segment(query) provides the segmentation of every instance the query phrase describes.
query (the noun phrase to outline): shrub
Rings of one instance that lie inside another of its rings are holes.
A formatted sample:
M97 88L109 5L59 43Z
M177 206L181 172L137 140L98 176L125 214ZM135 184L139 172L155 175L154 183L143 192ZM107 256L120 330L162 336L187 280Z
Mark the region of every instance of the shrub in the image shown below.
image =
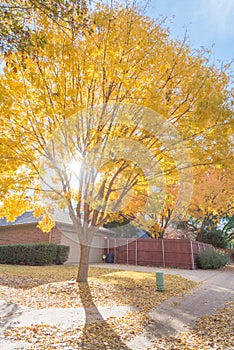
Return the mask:
M65 246L61 246L62 248L58 245L51 243L42 243L38 244L26 244L6 245L0 246L0 264L27 265L43 265L62 264L67 260L69 251L69 247Z
M59 265L60 265L67 261L69 254L69 250L70 250L69 246L62 245L58 245L57 248L56 264Z
M206 251L201 252L198 254L197 261L198 267L202 269L217 269L221 267L226 265L228 261L228 258L226 254L213 250L208 250Z

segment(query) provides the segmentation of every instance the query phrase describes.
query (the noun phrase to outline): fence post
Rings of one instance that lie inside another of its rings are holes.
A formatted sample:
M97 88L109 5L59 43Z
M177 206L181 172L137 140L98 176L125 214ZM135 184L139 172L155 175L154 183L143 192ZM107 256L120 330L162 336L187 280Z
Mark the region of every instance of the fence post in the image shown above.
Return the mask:
M128 238L127 241L127 245L126 243L127 249L127 266L128 264Z
M114 261L116 264L116 257L117 259L116 255L117 251L116 246L116 240L115 238L114 245Z
M163 267L165 267L165 256L164 243L163 238L162 240L162 253L163 263Z
M136 238L135 252L135 257L136 261L135 265L138 265L138 247L137 240Z
M107 242L108 243L107 245L108 251L108 255L110 251L109 246L109 238Z
M191 253L192 267L193 271L195 268L194 258L193 247L193 243L190 239L190 247Z

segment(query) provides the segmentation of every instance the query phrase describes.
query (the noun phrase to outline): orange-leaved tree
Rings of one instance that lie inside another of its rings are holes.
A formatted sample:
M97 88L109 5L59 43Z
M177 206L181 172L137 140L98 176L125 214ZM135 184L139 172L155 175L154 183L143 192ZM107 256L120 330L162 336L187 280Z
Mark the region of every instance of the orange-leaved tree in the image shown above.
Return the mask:
M198 224L197 228L198 230L197 239L203 234L205 230L209 230L212 228L212 224L216 224L216 226L220 223L221 219L228 216L231 217L234 212L234 183L232 175L231 165L225 169L222 169L211 167L198 176L195 182L193 195L188 212L192 217L197 219Z

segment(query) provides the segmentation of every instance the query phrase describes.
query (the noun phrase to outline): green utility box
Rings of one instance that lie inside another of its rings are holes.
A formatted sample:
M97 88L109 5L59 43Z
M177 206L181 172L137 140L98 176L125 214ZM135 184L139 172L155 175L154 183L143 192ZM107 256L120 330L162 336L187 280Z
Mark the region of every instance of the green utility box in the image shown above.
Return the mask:
M162 272L156 272L156 283L157 291L161 291L160 292L164 291L164 273Z

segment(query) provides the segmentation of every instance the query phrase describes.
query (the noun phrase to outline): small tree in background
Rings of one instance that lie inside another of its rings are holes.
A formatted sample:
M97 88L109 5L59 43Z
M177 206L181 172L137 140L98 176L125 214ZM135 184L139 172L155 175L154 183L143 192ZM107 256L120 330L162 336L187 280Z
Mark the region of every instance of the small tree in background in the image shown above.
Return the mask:
M211 244L215 247L220 248L227 248L228 244L228 243L221 230L211 230L213 231L203 232L201 236L200 234L198 241L206 243Z

